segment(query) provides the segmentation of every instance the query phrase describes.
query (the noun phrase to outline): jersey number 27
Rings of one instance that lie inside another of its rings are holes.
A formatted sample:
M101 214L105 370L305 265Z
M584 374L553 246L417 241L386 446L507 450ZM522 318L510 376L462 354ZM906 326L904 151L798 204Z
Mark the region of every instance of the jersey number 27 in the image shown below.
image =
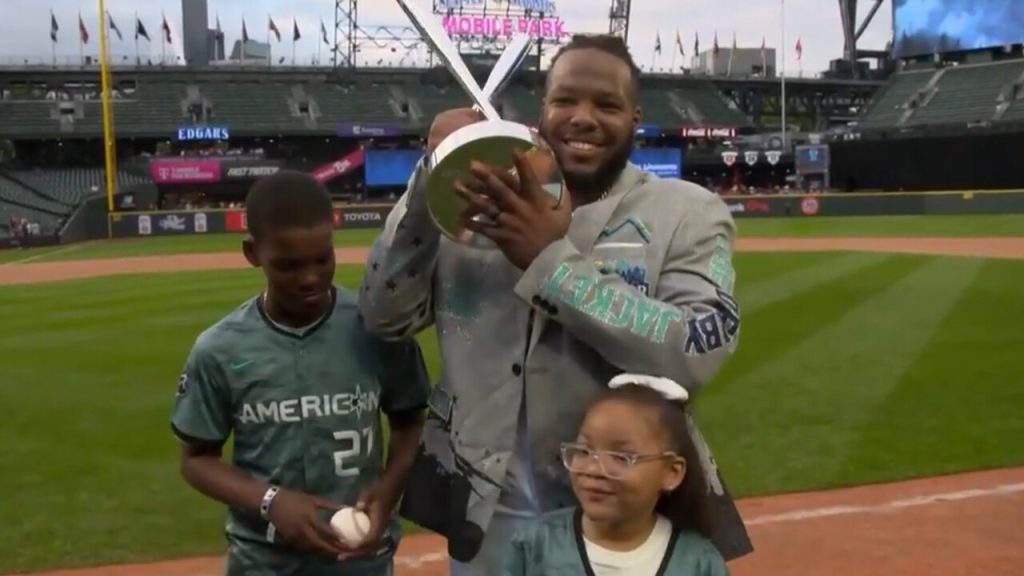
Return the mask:
M361 430L349 430L337 431L333 433L334 439L349 447L334 452L335 474L340 477L351 477L358 476L361 470L356 466L346 467L345 462L349 459L371 454L373 449L373 428L366 427Z

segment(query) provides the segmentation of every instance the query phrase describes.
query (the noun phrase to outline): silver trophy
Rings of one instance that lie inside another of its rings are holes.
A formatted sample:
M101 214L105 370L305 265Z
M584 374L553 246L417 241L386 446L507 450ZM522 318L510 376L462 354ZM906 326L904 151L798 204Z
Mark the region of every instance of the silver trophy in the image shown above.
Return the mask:
M495 248L492 241L464 227L459 217L467 205L454 191L453 181L468 173L473 160L515 171L514 150L519 149L523 152L543 188L561 203L565 187L562 173L550 148L535 130L522 124L502 119L490 100L506 86L525 58L531 41L525 36L516 38L506 49L494 67L483 90L478 86L470 71L459 55L456 47L430 12L422 8L417 0L396 0L423 37L441 58L484 117L483 121L456 130L437 146L431 157L427 188L427 204L433 220L443 234L456 242L479 248ZM486 221L487 216L479 215L475 220Z

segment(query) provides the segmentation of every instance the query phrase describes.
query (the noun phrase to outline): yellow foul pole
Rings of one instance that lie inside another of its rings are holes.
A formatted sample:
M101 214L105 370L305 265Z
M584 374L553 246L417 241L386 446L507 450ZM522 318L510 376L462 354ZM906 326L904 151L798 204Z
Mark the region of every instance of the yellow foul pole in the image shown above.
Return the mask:
M108 63L107 27L108 23L104 0L98 0L99 20L100 65L101 87L101 98L106 184L106 192L108 213L114 212L114 202L116 163L116 149L113 135L109 68Z

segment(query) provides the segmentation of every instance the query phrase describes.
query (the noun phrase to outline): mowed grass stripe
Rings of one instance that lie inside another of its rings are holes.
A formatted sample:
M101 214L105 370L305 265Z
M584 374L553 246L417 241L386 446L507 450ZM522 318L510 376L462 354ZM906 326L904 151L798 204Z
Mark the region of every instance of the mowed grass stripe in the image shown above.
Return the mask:
M702 395L712 397L737 395L742 398L748 392L736 390L736 382L765 365L785 355L793 345L813 336L821 330L847 315L852 307L869 300L912 273L924 263L924 259L912 257L882 256L876 263L848 270L845 274L831 277L813 286L804 285L803 290L793 290L787 297L775 299L773 303L749 310L744 303L748 295L758 293L758 285L739 285L738 292L741 314L741 323L738 349L715 380ZM802 270L806 258L801 254L775 255L781 269L794 271Z
M1024 318L1024 303L1019 287L1024 287L1024 262L992 261L985 262L957 303L945 316L927 344L904 373L892 394L872 412L857 445L842 467L846 476L869 471L876 475L930 475L1022 464L1024 460L1024 362L1021 357L1024 346L1024 330L1020 329L1019 320ZM1006 298L1009 286L1018 286L1017 297Z
M197 234L181 236L163 236L157 237L92 241L76 245L80 248L62 253L61 249L45 248L22 250L18 260L28 257L34 258L31 262L48 262L105 258L122 258L126 257L228 252L241 253L241 243L246 236L239 233L219 233L215 234ZM369 246L379 234L381 229L356 229L340 231L334 235L334 242L337 247Z
M893 477L893 470L854 470L844 467L876 413L898 386L901 376L912 366L948 313L972 283L984 261L968 259L920 258L903 259L909 272L868 299L848 299L849 308L842 317L825 323L801 340L788 340L788 348L739 379L726 383L726 393L710 397L700 410L725 468L735 475L737 491L747 495L838 486ZM843 298L843 294L824 293L821 298ZM887 450L884 441L874 449Z
M992 214L988 215L939 215L891 216L809 217L771 218L735 218L740 237L784 238L789 237L1015 237L1024 236L1024 214Z
M868 268L886 261L888 257L882 254L860 253L843 253L839 254L818 254L801 256L805 265L794 267L784 266L785 258L763 258L774 266L775 274L752 278L745 276L737 281L742 282L740 306L742 314L747 314L794 296L819 290L821 285L849 276L854 276Z

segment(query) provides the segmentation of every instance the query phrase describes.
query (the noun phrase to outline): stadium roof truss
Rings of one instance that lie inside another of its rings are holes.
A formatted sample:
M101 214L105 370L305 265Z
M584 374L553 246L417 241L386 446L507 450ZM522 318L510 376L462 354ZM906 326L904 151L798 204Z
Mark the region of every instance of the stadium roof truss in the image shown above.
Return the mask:
M857 46L858 41L871 24L878 11L886 0L874 0L871 7L861 23L858 26L856 22L858 6L858 0L838 0L844 40L843 58L851 63L864 58L872 58L883 59L888 58L891 49L891 45L882 51L874 50L860 50Z
M332 64L336 68L355 68L360 64L377 67L388 65L396 65L400 67L413 67L424 64L430 57L430 50L428 45L420 36L417 30L411 26L376 26L365 28L360 25L358 19L358 0L335 0L335 15Z
M787 84L786 102L787 114L793 123L798 123L805 130L824 130L832 126L852 121L862 114L873 96L884 83L877 81L858 81L803 79L791 79ZM722 95L733 103L757 125L762 125L763 119L775 119L781 116L782 102L777 80L767 79L726 79L715 78L711 80Z

